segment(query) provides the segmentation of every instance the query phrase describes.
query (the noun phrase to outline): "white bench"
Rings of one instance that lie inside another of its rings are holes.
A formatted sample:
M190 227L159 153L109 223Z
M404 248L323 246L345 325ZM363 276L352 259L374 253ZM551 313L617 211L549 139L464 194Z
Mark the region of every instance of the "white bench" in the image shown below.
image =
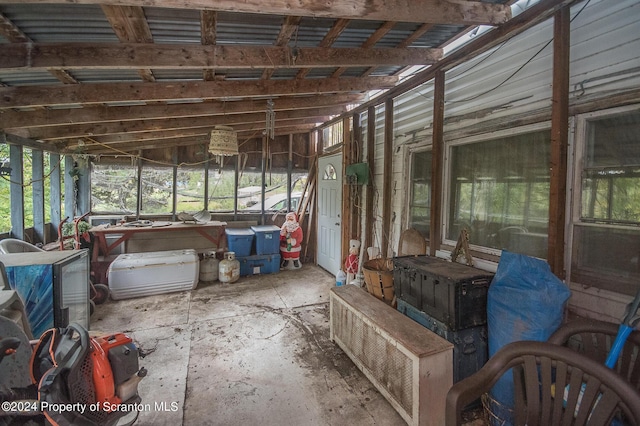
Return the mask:
M354 362L406 421L410 425L427 425L440 426L445 423L445 401L447 393L453 382L453 344L442 338L356 286L349 285L341 287L333 287L330 292L330 337Z

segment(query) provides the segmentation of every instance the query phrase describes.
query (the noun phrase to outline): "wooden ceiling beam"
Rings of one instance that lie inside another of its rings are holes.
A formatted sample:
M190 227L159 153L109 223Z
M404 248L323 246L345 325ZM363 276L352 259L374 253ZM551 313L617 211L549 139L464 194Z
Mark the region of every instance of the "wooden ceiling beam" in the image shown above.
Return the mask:
M361 48L373 48L378 41L379 41L395 26L396 22L391 21L387 21L380 26L361 46ZM348 68L346 67L340 67L333 73L332 77L338 77L344 73Z
M498 25L507 21L512 17L509 5L495 4L476 1L452 0L423 0L419 1L391 0L348 1L319 2L315 0L298 0L294 2L278 0L245 0L240 2L236 0L190 0L186 2L182 0L113 0L109 3L124 6L175 8L182 9L186 8L241 13L250 13L280 15L294 15L314 18L355 19L382 21L415 22L427 22L441 24L471 25L476 24ZM70 0L20 0L21 3L32 4L68 4ZM74 0L73 4L103 4L106 0ZM16 0L0 0L0 4L16 3Z
M217 37L217 12L204 10L200 12L201 30L201 45L215 45ZM213 81L215 76L215 71L212 69L203 69L203 80L208 81Z
M282 47L287 46L292 36L297 30L302 17L296 16L286 16L281 28L280 32L274 44L276 46ZM273 74L275 68L266 68L263 72L261 79L269 79Z
M396 47L400 49L404 48L408 48L411 44L420 38L420 37L434 26L433 24L427 24L423 24L417 29L411 33L411 35L399 43ZM377 67L373 66L366 70L361 76L365 77L371 74Z
M14 23L1 13L0 14L0 35L7 39L11 43L30 43L33 41L17 27ZM63 69L47 69L50 73L64 84L77 84L76 79ZM5 62L5 58L2 58L1 62ZM2 57L1 53L0 57Z
M119 122L99 123L24 129L7 129L12 133L25 138L49 141L59 139L64 139L77 137L107 135L111 134L144 132L164 130L198 128L206 127L210 128L216 125L234 125L248 123L260 123L264 128L265 122L265 113L253 113L249 114L239 114L220 116L193 117L156 120L146 120ZM322 108L281 111L276 114L276 121L315 117L325 117L336 115L339 110L333 107L324 107ZM323 120L316 120L317 123Z
M52 143L44 142L26 138L10 133L4 133L0 132L0 141L15 145L19 145L27 148L49 152L57 153L61 153L61 146Z
M11 43L26 43L32 40L22 32L14 23L1 13L0 14L0 35L7 39Z
M22 43L0 45L0 69L14 71L48 69L133 69L142 68L165 69L204 69L213 68L231 69L254 68L302 68L348 66L421 65L430 65L443 57L442 49L418 48L332 48L324 46L313 48L295 48L276 46L180 45L153 45L134 43L113 44L71 43L53 43L43 44Z
M346 28L351 20L345 19L338 19L334 24L329 30L323 39L320 41L319 46L321 48L329 48ZM297 73L296 78L301 79L306 77L311 70L308 68L303 68Z
M139 83L86 84L61 86L55 85L9 87L0 87L0 108L10 108L87 103L85 104L130 101L162 101L188 99L217 99L249 97L272 97L288 95L305 95L346 92L365 92L371 90L392 88L398 81L398 76L385 77L351 78L336 78L293 80L224 81L202 82L156 83L153 84Z
M42 109L31 111L24 111L6 110L0 113L0 128L23 128L104 122L205 116L262 112L266 112L266 100L217 101L188 104L162 104L131 106L114 106L92 105L81 108L57 109ZM365 94L336 94L334 95L322 95L307 97L285 97L274 99L274 111L279 111L291 109L303 109L327 106L333 106L342 113L347 112L347 105L359 103L365 99Z
M110 23L119 40L124 43L153 43L153 38L142 6L129 6L109 5L103 4L101 6L106 18ZM138 73L144 82L154 82L155 78L150 68L139 68Z
M84 152L89 155L137 155L136 151L142 149L158 149L178 146L201 145L208 145L209 139L208 133L200 135L141 141L134 141L124 144L104 144L97 140L85 139ZM281 126L276 126L275 131L276 136L309 132L316 125L313 123L300 123ZM247 128L237 132L240 144L244 140L262 137L263 128L259 127L255 127L251 128ZM70 145L65 152L73 152Z

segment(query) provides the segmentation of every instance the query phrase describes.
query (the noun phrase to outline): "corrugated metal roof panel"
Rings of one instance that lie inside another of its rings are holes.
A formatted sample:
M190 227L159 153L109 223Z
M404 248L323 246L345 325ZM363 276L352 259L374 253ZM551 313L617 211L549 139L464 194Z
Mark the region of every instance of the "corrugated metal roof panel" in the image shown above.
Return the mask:
M90 42L117 42L118 40L107 19L106 19L99 5L69 4L40 4L36 5L30 4L7 4L2 6L0 10L6 17L23 31L33 42L71 42L75 41Z
M120 82L141 82L142 80L136 70L109 70L84 69L80 70L74 70L69 72L79 83L97 83Z
M216 74L224 75L226 80L240 80L253 79L253 80L261 78L263 70L261 69L237 69L229 70L219 69L221 70L216 70Z
M346 70L341 76L344 77L358 77L362 76L363 73L368 70L368 67L351 67Z
M294 79L297 74L299 70L300 69L294 68L281 68L274 70L274 71L271 77L271 79Z
M149 7L145 7L144 12L155 43L192 43L201 44L200 25L200 13L198 10L184 9L172 9Z
M203 80L203 71L196 69L152 69L152 72L157 81L164 81L187 80Z
M272 45L276 40L281 28L283 21L282 17L270 15L252 14L224 13L218 13L217 36L217 44L236 44L259 45Z
M292 45L296 45L300 47L317 47L320 42L321 42L335 22L335 19L319 18L303 18L300 23L298 32L292 36Z
M0 83L6 84L8 86L24 86L47 85L63 84L58 79L51 74L45 71L17 71L15 72L0 72Z

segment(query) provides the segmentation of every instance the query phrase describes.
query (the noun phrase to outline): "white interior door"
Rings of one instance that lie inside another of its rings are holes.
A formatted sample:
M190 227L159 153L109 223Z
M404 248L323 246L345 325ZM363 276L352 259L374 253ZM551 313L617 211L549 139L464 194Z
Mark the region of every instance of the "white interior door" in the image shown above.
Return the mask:
M317 249L318 257L318 265L332 274L336 274L341 267L341 216L342 194L342 154L318 158L318 174L317 178L318 186L318 245Z

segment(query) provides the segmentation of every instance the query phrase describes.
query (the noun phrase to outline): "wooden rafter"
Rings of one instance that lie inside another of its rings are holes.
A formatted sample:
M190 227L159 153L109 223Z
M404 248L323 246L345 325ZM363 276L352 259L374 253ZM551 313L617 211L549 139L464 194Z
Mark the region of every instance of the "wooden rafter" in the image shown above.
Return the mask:
M0 14L0 34L11 43L20 43L31 42L30 38L23 33L14 23L1 13Z
M287 16L282 26L279 34L274 45L280 47L287 46L291 38L298 28L299 24L302 18L298 16ZM263 72L261 79L270 79L275 69L271 68L266 68Z
M217 36L217 12L204 10L200 12L201 30L201 45L215 45ZM213 69L203 69L203 80L208 81L214 81L215 72Z
M442 49L414 48L332 48L325 46L313 48L294 48L275 46L223 46L167 45L129 44L54 43L42 44L24 43L0 45L0 57L6 58L0 65L0 69L9 70L66 69L135 69L140 68L177 69L223 68L228 69L251 68L298 68L381 65L430 65L442 58Z
M486 3L477 1L451 0L425 0L409 2L405 0L375 0L355 2L319 2L315 0L300 0L293 2L287 2L280 0L247 0L240 2L236 0L190 0L186 2L182 0L118 0L111 3L122 5L143 7L183 8L187 5L193 9L224 11L229 12L303 16L312 18L355 19L382 21L415 22L428 22L440 24L481 24L496 25L506 22L511 16L510 6L506 5ZM68 4L68 0L21 0L21 3L32 4L57 3ZM105 0L73 0L77 4L102 4ZM0 0L0 4L15 3L16 0Z
M53 75L59 80L65 84L78 84L77 80L70 74L66 70L62 69L49 69L48 71Z
M153 43L153 38L145 16L141 6L102 5L103 12L110 23L119 40L126 43ZM151 70L147 68L141 68L138 72L142 79L147 82L154 82L155 78Z
M391 21L387 21L380 26L362 45L361 48L373 48L378 41L380 40L395 26L396 22ZM332 77L338 77L344 73L347 69L347 67L340 67L333 73Z
M322 48L327 48L331 46L339 36L346 28L351 20L345 19L338 19L334 24L329 30L325 36L318 45ZM302 79L306 77L310 71L310 68L302 68L295 77L298 79Z
M59 86L29 86L0 88L0 108L8 108L85 103L97 103L127 101L170 100L189 99L222 99L232 97L256 97L331 93L344 92L360 92L379 89L392 88L398 80L397 76L390 77L338 78L291 80L261 80L253 82L239 81L192 82L144 84L138 83L88 84Z
M30 43L33 41L25 34L10 20L7 17L0 13L0 34L11 43ZM63 69L49 69L48 71L55 77L65 84L77 84L76 79Z
M22 128L119 121L189 117L265 112L267 103L263 100L247 100L245 101L215 101L189 104L187 108L184 104L167 104L113 107L101 105L91 105L81 108L59 109L47 109L31 111L24 111L6 110L0 114L0 128ZM326 106L333 106L342 113L346 111L346 105L362 101L365 96L361 94L334 94L305 97L287 97L276 99L274 103L274 110L279 111L291 109L297 109L316 108Z
M434 26L431 24L423 24L409 36L398 44L397 49L402 49L408 47L430 29ZM373 66L366 70L361 76L367 76L371 74L377 67ZM404 65L403 63L398 65Z
M103 144L98 139L90 138L84 139L85 144L82 149L88 154L93 155L108 154L127 153L142 149L154 149L178 146L200 145L208 143L209 138L207 133L201 135L180 137L142 141L136 141L120 144ZM314 127L315 123L293 123L290 125L276 126L275 133L276 136L301 133L306 133ZM239 140L256 138L261 136L265 126L257 126L249 127L245 125L237 130ZM73 145L69 145L64 152L71 152L75 149Z
M144 120L117 122L81 124L23 129L10 129L11 133L27 138L41 140L65 139L71 137L80 137L84 135L102 135L118 133L131 133L160 130L210 127L216 125L233 125L247 123L259 123L264 126L265 117L264 113L252 113L250 114L241 114L179 118L167 118L159 120ZM327 117L336 114L340 109L333 107L316 108L282 111L278 112L277 121L293 119L316 117Z

